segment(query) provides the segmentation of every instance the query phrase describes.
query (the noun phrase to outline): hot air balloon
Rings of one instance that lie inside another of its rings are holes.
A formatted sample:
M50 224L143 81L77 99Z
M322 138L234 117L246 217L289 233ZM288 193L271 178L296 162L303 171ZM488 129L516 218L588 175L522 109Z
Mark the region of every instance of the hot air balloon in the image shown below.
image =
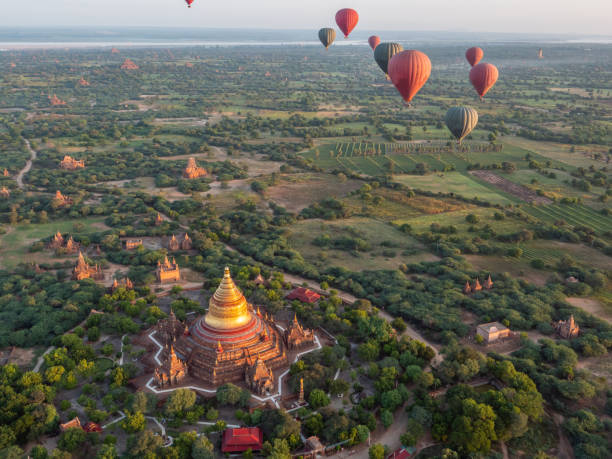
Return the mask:
M318 31L319 38L322 43L325 47L326 51L330 45L334 42L336 35L336 33L334 29L330 28L323 28Z
M465 54L466 58L472 67L479 63L482 59L484 55L484 53L482 49L478 47L472 47L467 50Z
M407 50L394 55L389 62L388 67L388 73L391 80L407 104L410 105L411 100L427 81L431 73L431 62L427 55L417 50Z
M388 66L389 62L393 56L403 51L403 47L397 43L380 43L376 48L374 52L374 58L377 63L389 80L388 71Z
M357 11L349 8L345 8L338 11L335 17L337 25L344 34L345 38L348 38L349 35L356 26L358 22L359 17Z
M472 68L470 72L470 80L482 100L484 96L495 83L497 81L499 73L497 68L493 65L488 63L479 63Z
M476 110L470 107L459 106L457 107L451 107L447 112L445 118L445 122L448 128L459 143L474 129L478 122L478 114Z
M194 0L185 0L186 4L187 4L188 8L191 8L192 3L193 5Z
M369 37L368 42L373 51L379 45L381 41L381 39L377 36L374 35Z

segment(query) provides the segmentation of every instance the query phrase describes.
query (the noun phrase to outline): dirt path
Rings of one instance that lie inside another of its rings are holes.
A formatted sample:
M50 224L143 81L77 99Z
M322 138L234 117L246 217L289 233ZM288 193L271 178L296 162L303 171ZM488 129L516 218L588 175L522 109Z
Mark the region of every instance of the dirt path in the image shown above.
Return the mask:
M537 193L530 189L522 185L517 184L505 178L486 170L475 170L468 172L472 175L524 201L535 204L552 204L551 200L545 197L537 195Z
M24 188L23 182L23 178L26 173L30 171L33 162L37 157L37 152L32 148L30 143L28 139L24 138L23 139L30 153L30 158L27 162L24 168L21 170L16 178L16 181L19 188Z
M560 459L573 459L575 458L572 447L561 426L564 420L563 416L557 413L552 412L548 412L558 429L559 443L557 447L557 457Z
M33 370L35 372L39 372L42 365L44 361L44 356L48 354L55 349L55 346L50 346L38 359L38 360Z

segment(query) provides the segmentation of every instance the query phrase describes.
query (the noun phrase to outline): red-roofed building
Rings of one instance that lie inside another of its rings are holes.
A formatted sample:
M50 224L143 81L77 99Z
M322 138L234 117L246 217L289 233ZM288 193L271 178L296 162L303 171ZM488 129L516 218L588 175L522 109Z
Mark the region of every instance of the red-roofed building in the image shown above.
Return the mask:
M240 428L226 429L223 434L222 448L222 452L225 453L244 452L250 449L253 451L258 451L262 449L263 439L263 433L259 427L251 427L249 428Z
M88 433L95 432L102 432L102 429L100 425L96 423L92 422L88 422L83 426L83 430Z
M408 459L412 457L414 452L415 452L414 448L400 448L389 455L388 454L387 459Z
M321 297L318 293L303 287L298 287L289 293L286 298L290 300L298 300L304 303L312 304L317 302Z

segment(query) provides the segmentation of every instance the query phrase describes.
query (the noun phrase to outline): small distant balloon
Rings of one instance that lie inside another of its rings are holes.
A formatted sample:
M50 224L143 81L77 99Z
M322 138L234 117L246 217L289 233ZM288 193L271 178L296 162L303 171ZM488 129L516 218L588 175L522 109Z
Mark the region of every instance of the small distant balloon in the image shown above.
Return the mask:
M470 72L470 80L482 100L485 95L497 81L499 74L498 69L493 65L485 62L475 65Z
M484 57L484 53L482 49L478 47L471 47L466 51L465 56L467 60L470 64L472 67L479 63L482 59Z
M188 8L191 8L192 3L193 5L194 0L185 0L186 4L187 4Z
M445 122L448 128L460 144L463 139L472 132L478 122L478 114L476 110L470 107L462 106L452 107L447 111L445 118Z
M403 51L403 47L397 43L380 43L374 51L374 58L378 65L388 78L388 66L389 62L393 56Z
M394 85L406 103L409 105L415 95L423 86L427 81L431 73L431 62L427 55L417 50L407 50L394 55L391 59L388 66L388 73Z
M345 38L348 38L349 34L353 31L357 24L359 19L358 13L353 9L347 8L339 10L336 14L335 19L337 24L340 29L344 34Z
M380 37L374 35L369 37L368 42L372 50L375 50L378 45L379 45L381 41Z
M330 28L323 28L319 30L318 35L321 42L324 46L327 51L329 47L334 41L336 37L336 33L334 29Z

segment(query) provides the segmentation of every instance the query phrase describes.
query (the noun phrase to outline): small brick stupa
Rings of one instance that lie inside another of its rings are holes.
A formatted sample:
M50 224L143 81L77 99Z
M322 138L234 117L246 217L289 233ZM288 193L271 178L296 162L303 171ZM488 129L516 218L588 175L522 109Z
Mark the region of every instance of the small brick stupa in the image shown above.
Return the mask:
M54 94L53 96L49 96L49 101L51 106L65 106L66 104L67 103L56 96L58 95Z
M61 191L57 190L53 200L56 205L61 207L62 206L66 206L72 204L72 199L62 194Z
M90 86L90 83L88 81L81 77L79 81L79 85L85 87Z
M137 70L140 68L130 59L128 58L127 57L121 67L122 70Z

